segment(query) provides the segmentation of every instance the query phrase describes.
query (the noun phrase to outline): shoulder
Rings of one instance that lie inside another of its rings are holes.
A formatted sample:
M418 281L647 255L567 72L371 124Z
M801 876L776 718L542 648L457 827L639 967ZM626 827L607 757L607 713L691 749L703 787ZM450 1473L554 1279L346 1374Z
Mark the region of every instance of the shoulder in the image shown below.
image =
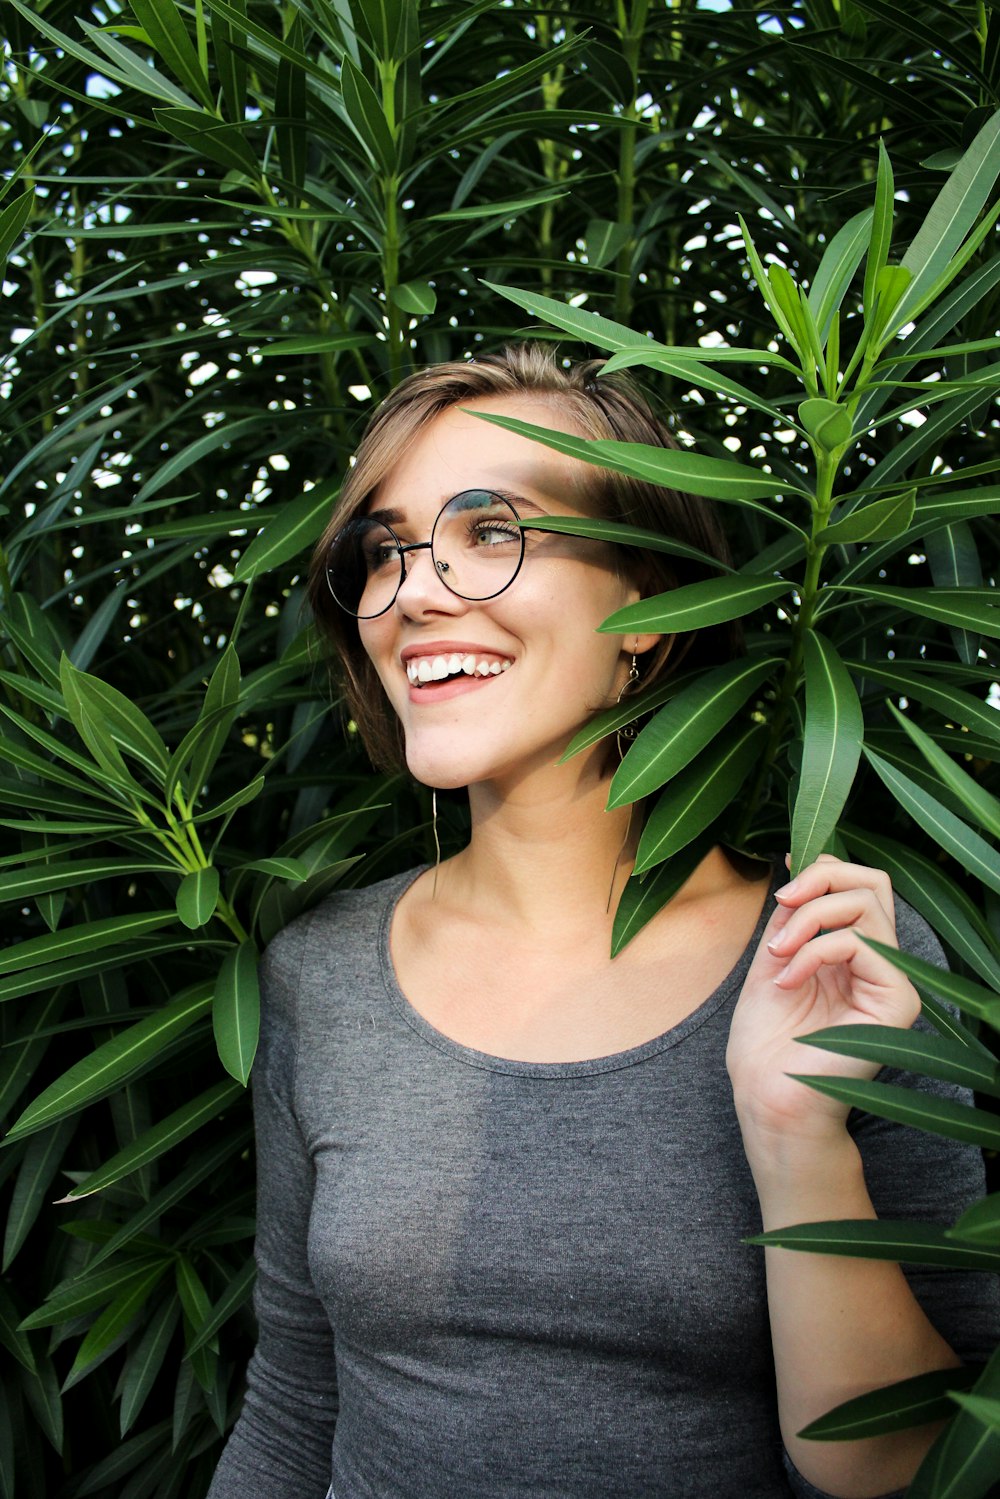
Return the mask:
M269 943L262 962L262 981L270 994L291 986L297 989L317 981L329 981L331 961L336 960L338 967L348 965L360 955L375 956L378 950L382 926L403 891L419 871L419 867L358 889L339 889L326 896L311 909L291 921Z
M922 959L942 968L947 968L948 964L940 941L924 917L898 895L894 893L896 932L898 945L903 952Z

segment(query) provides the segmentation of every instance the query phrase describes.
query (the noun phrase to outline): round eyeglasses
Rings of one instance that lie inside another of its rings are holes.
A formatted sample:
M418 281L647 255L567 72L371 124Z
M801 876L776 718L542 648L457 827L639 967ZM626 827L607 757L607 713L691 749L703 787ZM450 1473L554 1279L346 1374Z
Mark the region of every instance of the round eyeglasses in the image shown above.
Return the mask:
M334 536L327 559L326 580L334 600L347 612L360 619L376 618L391 608L406 576L408 553L429 549L436 575L448 590L463 600L478 602L496 597L512 584L524 559L524 536L516 510L506 498L489 490L470 489L447 499L436 517L429 542L402 543L388 523L376 515L355 517Z

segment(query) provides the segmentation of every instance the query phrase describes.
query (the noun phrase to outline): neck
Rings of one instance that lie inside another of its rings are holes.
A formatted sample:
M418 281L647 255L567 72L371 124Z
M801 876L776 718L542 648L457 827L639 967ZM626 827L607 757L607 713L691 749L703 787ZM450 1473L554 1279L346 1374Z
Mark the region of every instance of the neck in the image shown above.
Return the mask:
M504 925L545 934L551 945L558 945L560 932L568 942L598 934L605 945L613 919L614 907L632 867L640 828L638 813L630 819L629 807L606 812L609 777L600 771L598 755L551 767L551 773L502 788L490 783L470 787L472 834L468 847L442 867L440 889L443 897L481 910L492 904L503 913ZM606 908L615 870L611 910Z

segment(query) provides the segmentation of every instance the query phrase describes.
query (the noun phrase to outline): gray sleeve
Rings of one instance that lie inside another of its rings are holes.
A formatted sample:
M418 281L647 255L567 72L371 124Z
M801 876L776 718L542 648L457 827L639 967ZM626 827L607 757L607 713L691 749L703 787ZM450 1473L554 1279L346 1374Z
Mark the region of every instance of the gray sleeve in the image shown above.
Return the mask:
M879 1218L931 1222L950 1226L965 1210L985 1194L985 1167L979 1148L864 1113L850 1124L862 1155L869 1191ZM1000 1334L1000 1285L992 1273L917 1266L904 1266L910 1285L932 1323L963 1360L978 1361L988 1358ZM900 948L944 968L948 965L937 938L923 919L903 902L897 900L897 925ZM922 1094L970 1104L973 1097L967 1088L887 1067L880 1075L880 1081L906 1086ZM928 1023L921 1018L916 1025L929 1029Z
M985 1192L983 1157L978 1148L865 1114L853 1116L849 1126L862 1154L868 1188L879 1218L951 1223ZM986 1360L1000 1335L1000 1287L994 1274L906 1266L903 1270L926 1315L959 1356L969 1360ZM897 898L897 931L900 948L941 967L948 967L943 950L929 926L908 906ZM968 1089L900 1070L884 1068L878 1080L910 1087L918 1092L968 1103L972 1101ZM784 1459L790 1486L797 1499L834 1499L805 1479L785 1452ZM904 1490L897 1490L878 1499L903 1499ZM921 1018L918 1027L929 1028Z
M257 1150L258 1208L255 1254L258 1274L254 1300L258 1323L258 1343L249 1366L244 1407L229 1439L209 1491L209 1499L323 1499L330 1483L331 1449L337 1410L333 1333L312 1283L307 1258L307 1238L314 1186L313 1167L293 1109L296 1046L295 999L305 940L304 923L286 930L271 946L262 965L262 1037L252 1073Z

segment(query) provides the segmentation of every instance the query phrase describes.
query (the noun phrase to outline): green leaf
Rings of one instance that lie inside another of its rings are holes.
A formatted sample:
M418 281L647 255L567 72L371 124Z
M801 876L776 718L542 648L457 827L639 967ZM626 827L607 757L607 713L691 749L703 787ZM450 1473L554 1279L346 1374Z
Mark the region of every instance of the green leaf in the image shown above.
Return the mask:
M109 1486L114 1486L112 1491L125 1495L126 1491L120 1484L120 1480L140 1467L145 1462L162 1456L165 1449L169 1450L171 1435L171 1421L164 1420L145 1429L141 1433L118 1444L111 1454L97 1463L89 1470L87 1479L75 1486L75 1499L83 1499L87 1496L105 1491ZM177 1457L171 1454L172 1462L177 1462Z
M234 867L234 874L238 876L245 873L257 873L298 883L307 879L313 871L301 860L293 857L271 857L252 861ZM309 832L316 832L311 828Z
M260 357L280 357L369 348L375 341L372 335L347 333L317 333L287 337L276 337L260 347L257 352Z
M983 575L975 535L969 522L962 520L937 529L923 539L933 582L937 588L948 587L962 588L983 586ZM968 665L975 665L978 659L979 639L975 634L962 630L953 630L951 634L959 659Z
M637 851L635 873L639 874L676 854L712 823L734 798L759 757L764 730L762 725L754 725L739 733L723 733L697 763L677 775L657 802L645 825Z
M214 108L213 94L195 48L190 40L179 9L173 0L128 0L139 23L161 60L177 77L184 86L210 110Z
M686 673L677 677L669 678L650 691L632 698L624 698L622 702L590 719L586 725L570 742L559 763L564 762L628 724L650 713L675 696L696 678L693 673Z
M600 631L610 633L646 632L681 633L740 618L790 592L794 586L791 582L747 575L708 580L688 585L643 600L618 610L599 626Z
M773 497L780 494L805 495L805 491L757 468L688 451L656 447L638 443L576 437L517 419L469 409L470 413L480 419L550 447L566 456L683 492L740 504L749 499ZM769 512L773 519L783 521L780 512Z
M34 202L35 195L33 190L28 190L6 207L0 214L0 262L6 263L12 249L19 239L29 219Z
M946 677L932 675L922 666L915 670L906 663L886 663L858 660L846 663L853 674L887 686L901 695L914 699L932 708L951 722L979 732L1000 744L1000 724L996 710L968 694L950 686Z
M72 1277L60 1283L46 1300L45 1304L24 1318L19 1326L23 1330L56 1325L97 1310L124 1294L135 1285L144 1283L154 1268L161 1272L167 1268L170 1262L166 1255L160 1255L153 1263L149 1259L133 1260L95 1272Z
M24 1332L20 1330L20 1318L7 1284L0 1282L0 1344L30 1374L36 1373L37 1365L30 1341Z
M869 243L874 211L868 209L855 215L839 228L825 249L809 291L808 304L813 314L821 340L825 341L835 312L839 309Z
M1000 1193L993 1193L974 1204L964 1212L948 1232L951 1237L992 1244L1000 1244Z
M428 315L434 312L437 301L436 291L428 282L415 280L393 286L389 292L389 300L405 312L412 315Z
M894 607L910 615L914 614L947 624L952 627L970 629L1000 640L1000 610L995 606L1000 594L995 589L905 589L888 586L835 585L839 591L860 595L876 603Z
M792 820L791 864L793 875L810 863L827 848L853 786L864 736L864 719L854 685L835 648L820 633L806 629L804 636L804 658L806 685L806 714L801 769Z
M146 1017L97 1047L90 1056L76 1063L45 1089L23 1112L7 1132L7 1140L21 1138L71 1114L110 1092L159 1056L166 1046L209 1011L211 1004L211 986L201 983L183 992L154 1015Z
M953 1412L948 1397L951 1391L968 1389L975 1381L979 1371L972 1365L931 1371L870 1392L841 1404L798 1432L800 1438L825 1441L856 1440L879 1436L948 1418Z
M907 1491L908 1499L988 1499L995 1488L995 1479L1000 1466L1000 1439L990 1427L982 1425L971 1412L960 1409L954 1420L946 1427L930 1450ZM974 1391L976 1395L993 1399L1000 1394L1000 1348L992 1355L977 1381Z
M211 865L190 872L182 881L177 894L177 914L187 929L196 930L207 924L215 913L220 887L219 871Z
M151 1318L137 1346L128 1355L122 1373L122 1389L119 1414L120 1424L120 1435L124 1437L137 1418L166 1359L167 1351L180 1318L180 1309L176 1300L171 1297L162 1302Z
M210 1344L222 1326L250 1299L256 1279L256 1265L251 1257L229 1282L225 1291L215 1306L208 1311L195 1337L188 1345L188 1354L193 1354Z
M260 1017L260 1000L257 973L257 951L252 941L246 941L226 953L216 982L213 1009L213 1026L220 1060L230 1075L246 1086L258 1042Z
M916 505L916 489L874 500L854 509L827 527L822 533L823 545L838 545L886 540L901 536L912 526Z
M108 947L119 940L143 936L174 921L174 911L157 911L148 913L108 917L64 928L41 937L26 940L0 951L0 973L25 969L78 954L92 951L107 952Z
M588 223L584 234L588 264L602 269L613 263L622 249L628 244L633 234L633 225L626 223L593 217Z
M375 167L388 177L394 176L398 166L396 141L377 95L363 74L346 55L341 65L341 84L347 117L356 135Z
M263 528L241 557L234 571L234 576L237 582L249 582L259 574L277 567L298 554L318 539L330 518L333 504L339 491L339 480L324 481L285 505Z
M978 1421L1000 1435L1000 1399L968 1394L957 1393L952 1397L960 1406Z
M801 1044L878 1063L882 1066L902 1068L1000 1097L1000 1064L987 1053L973 1049L960 1042L922 1031L859 1023L821 1029L795 1038Z
M866 1080L795 1074L788 1074L816 1091L854 1108L947 1138L994 1149L1000 1146L1000 1116L938 1096L921 1093L909 1087Z
M220 448L228 447L245 436L260 436L260 417L254 416L234 422L222 422L185 446L162 464L150 479L145 482L137 494L135 504L140 504L171 483L196 463L217 453Z
M778 1247L801 1251L942 1267L955 1269L1000 1270L1000 1250L954 1243L946 1238L943 1226L926 1223L864 1219L808 1223L770 1231L747 1239L747 1244Z
M227 1081L214 1086L189 1103L176 1110L117 1153L101 1167L72 1189L65 1201L71 1201L104 1189L159 1157L183 1141L224 1110L242 1094L242 1089Z
M77 1122L76 1117L63 1121L38 1134L29 1143L20 1166L9 1206L3 1249L3 1270L5 1274L20 1249L37 1218L75 1130Z
M616 909L613 926L611 956L616 957L649 920L670 901L695 870L711 847L711 834L706 834L690 843L669 861L661 865L644 879L634 875L627 881Z
M123 751L139 762L161 785L166 771L169 755L165 744L145 714L125 695L100 679L70 666L76 691L93 719L99 719L115 744Z
M227 817L243 806L253 801L260 793L264 786L265 778L261 774L246 786L214 806L196 815L193 820L196 824Z
M599 348L615 351L636 348L660 347L666 353L671 352L667 348L653 344L647 336L586 310L575 308L540 294L527 292L484 280L480 283L494 293L553 326Z
M103 858L70 862L54 861L40 869L29 872L22 870L0 873L0 900L20 900L40 894L78 886L85 888L97 880L129 874L175 872L174 867L165 861L138 860L130 858Z
M975 224L988 198L1000 168L997 147L1000 142L1000 110L996 110L982 127L950 175L903 257L902 266L911 272L912 280L894 315L893 322L897 328L908 321L927 290L937 282Z
M991 889L1000 894L1000 857L995 849L970 827L935 799L931 797L910 778L867 748L864 753L883 782L913 819L938 845L949 853L966 869Z
M877 279L887 263L891 244L894 210L894 180L892 167L884 142L880 139L874 211L871 226L864 281L863 302L866 324L871 324L875 311L875 295Z
M169 1268L171 1262L165 1256L159 1263L147 1268L143 1276L136 1279L106 1307L88 1331L79 1348L67 1377L66 1386L77 1382L90 1367L100 1360L109 1347L119 1339L138 1315L144 1305Z
M227 171L235 171L255 182L260 176L261 168L240 126L224 123L213 114L200 110L182 107L160 107L153 110L158 125L171 135Z
M761 395L714 369L710 356L715 355L720 359L733 355L745 355L746 362L750 362L750 351L709 349L697 351L701 358L696 357L688 350L661 350L652 344L649 349L630 349L617 353L598 374L603 375L635 366L654 369L697 389L707 390L754 409L764 411L784 426L788 417L777 407L764 400Z
M226 648L208 684L202 710L196 728L211 725L207 732L198 735L191 748L188 779L192 795L196 800L207 782L224 747L239 706L241 676L239 659L231 643ZM184 764L183 754L187 740L187 735L168 771L168 780L174 775L176 763Z
M95 759L114 783L127 790L131 779L120 753L107 728L102 714L94 711L92 702L82 689L80 679L87 674L78 672L64 653L60 663L60 675L62 691L67 710L80 736Z
M242 1151L252 1139L252 1127L242 1127L212 1143L202 1145L194 1154L190 1164L150 1197L148 1201L112 1234L89 1262L89 1268L94 1269L121 1249L132 1244L161 1217L205 1180Z
M701 753L730 722L749 697L772 675L780 659L772 658L763 661L738 659L703 675L676 696L641 730L613 776L608 799L608 810L637 801L655 792Z
M521 528L527 530L538 530L545 533L577 535L619 545L634 546L696 561L716 571L722 571L732 574L733 569L697 548L678 541L660 532L595 517L551 515L519 520Z
M870 938L862 938L875 950L879 952L908 976L918 989L927 990L950 1002L963 1011L978 1019L983 1019L995 1024L1000 1006L1000 993L992 992L953 972Z
M893 703L889 702L890 711L944 784L951 789L964 805L973 820L995 837L1000 837L1000 800L991 794L963 769L926 733L911 719L899 711Z

